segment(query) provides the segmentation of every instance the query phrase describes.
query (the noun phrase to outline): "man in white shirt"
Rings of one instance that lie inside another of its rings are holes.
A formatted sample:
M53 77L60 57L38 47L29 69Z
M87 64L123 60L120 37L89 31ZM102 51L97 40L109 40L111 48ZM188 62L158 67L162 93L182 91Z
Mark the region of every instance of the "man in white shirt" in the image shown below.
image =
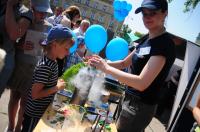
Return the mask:
M62 12L63 11L62 7L56 7L54 13L54 15L47 18L47 21L53 25L54 23L55 18L59 16Z
M73 30L77 37L78 36L84 36L87 29L90 25L90 24L89 20L85 19L81 21L80 27L74 30Z

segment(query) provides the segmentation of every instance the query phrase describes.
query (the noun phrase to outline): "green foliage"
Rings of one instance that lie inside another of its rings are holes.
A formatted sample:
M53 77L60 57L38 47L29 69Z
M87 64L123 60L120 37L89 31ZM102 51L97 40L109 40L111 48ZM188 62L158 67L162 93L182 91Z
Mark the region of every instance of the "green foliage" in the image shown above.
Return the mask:
M185 7L184 12L187 12L193 9L195 9L195 8L200 1L200 0L188 0L184 3Z
M132 32L131 28L126 24L125 24L123 25L122 26L122 27L120 31L119 31L117 35L120 37L124 39L129 43L130 43L130 40L127 34Z
M126 37L127 32L128 33L131 33L132 30L131 29L128 25L125 24L123 25L122 26L119 36L123 38Z
M195 9L198 4L200 1L200 0L186 0L184 4L184 6L185 6L183 11L186 12L191 11L189 10ZM168 2L172 2L174 0L168 0Z
M137 31L133 34L136 36L140 38L144 36L145 35Z
M72 93L75 89L75 87L70 83L70 79L72 79L79 71L82 67L85 67L85 64L83 63L79 63L77 64L72 66L65 71L61 77L61 79L63 79L66 83L67 81L66 85L66 89L72 91Z
M81 68L85 66L85 64L83 63L79 63L77 64L72 66L65 71L61 77L64 81L68 82L72 77L78 73Z

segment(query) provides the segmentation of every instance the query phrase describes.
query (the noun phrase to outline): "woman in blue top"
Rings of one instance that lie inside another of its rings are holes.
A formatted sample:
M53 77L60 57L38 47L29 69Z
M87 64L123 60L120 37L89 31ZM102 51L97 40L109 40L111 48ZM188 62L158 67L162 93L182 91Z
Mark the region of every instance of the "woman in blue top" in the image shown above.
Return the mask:
M125 93L125 98L120 103L119 116L117 122L117 128L119 132L139 132L143 131L148 125L152 119L155 113L157 106L158 99L160 88L168 74L171 67L175 59L175 47L173 42L169 34L165 30L164 23L166 17L168 13L168 5L166 0L144 0L141 5L138 9L136 9L135 13L141 12L143 16L143 22L145 26L148 30L148 36L140 43L136 47L134 51L123 60L111 63L107 63L102 59L98 56L94 56L87 62L92 66L103 71L108 74L110 74L117 79L122 83L126 84L128 87ZM123 69L126 67L131 66L132 73L126 73L117 69Z

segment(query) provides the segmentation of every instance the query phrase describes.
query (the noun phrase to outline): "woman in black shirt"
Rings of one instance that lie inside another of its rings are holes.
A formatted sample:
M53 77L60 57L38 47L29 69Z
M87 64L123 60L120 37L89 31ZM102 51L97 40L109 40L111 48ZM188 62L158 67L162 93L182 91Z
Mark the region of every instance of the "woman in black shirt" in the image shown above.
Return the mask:
M122 83L126 84L128 87L125 93L125 97L120 104L119 115L117 122L117 128L119 132L139 132L143 131L148 125L152 119L155 113L157 106L158 99L160 88L164 82L175 59L175 47L173 42L171 39L169 34L165 31L164 22L168 12L168 5L166 0L144 0L140 8L136 9L135 13L141 12L143 16L143 22L145 26L148 30L148 34L147 38L137 45L134 51L123 60L111 63L107 63L102 59L98 56L94 56L90 59L88 63L96 68L101 70L117 79ZM132 73L126 73L117 69L122 69L131 65Z

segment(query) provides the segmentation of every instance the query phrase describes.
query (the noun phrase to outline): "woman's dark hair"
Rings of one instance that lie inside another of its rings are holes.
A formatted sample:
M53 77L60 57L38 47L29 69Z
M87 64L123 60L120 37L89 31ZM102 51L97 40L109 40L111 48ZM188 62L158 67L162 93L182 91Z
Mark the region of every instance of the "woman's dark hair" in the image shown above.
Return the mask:
M69 7L61 14L66 15L68 16L70 20L74 20L72 19L77 15L81 16L80 10L79 7L75 6L71 6Z
M161 1L160 4L162 13L163 12L167 11L168 9L168 4L167 0L159 0Z

